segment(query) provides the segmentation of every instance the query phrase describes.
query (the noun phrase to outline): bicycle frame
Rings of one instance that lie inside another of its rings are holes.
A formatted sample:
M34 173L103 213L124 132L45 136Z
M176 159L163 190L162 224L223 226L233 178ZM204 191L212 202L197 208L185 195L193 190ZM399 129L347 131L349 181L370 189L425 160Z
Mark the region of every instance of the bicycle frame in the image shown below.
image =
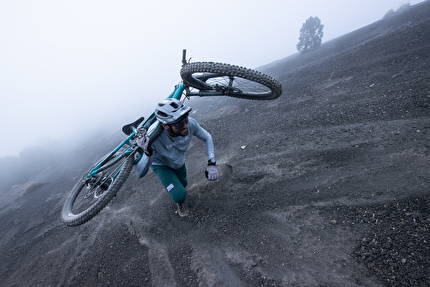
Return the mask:
M91 170L87 176L87 180L91 179L95 175L99 172L104 170L117 163L124 158L129 156L133 156L138 150L137 145L131 144L130 140L134 138L139 128L144 127L148 130L145 132L149 135L156 130L160 123L155 119L155 114L154 112L140 124L138 128L134 128L134 131L122 142ZM209 90L198 90L197 92L191 91L189 87L182 82L175 86L175 88L172 92L167 98L171 98L181 100L182 96L184 96L184 99L194 96L204 97L205 96L222 96L226 95L225 91ZM120 149L127 145L129 147L112 161L112 162L107 165L105 165ZM182 61L183 65L187 65L186 56L186 50L183 50L183 54ZM142 152L138 152L140 153L139 157L135 160L134 164L136 164L141 158L143 154ZM114 176L115 179L117 175L121 169L120 165ZM202 73L202 78L206 77ZM154 121L157 124L153 125ZM215 75L212 72L211 75Z
M91 170L87 176L87 180L91 178L99 172L104 170L117 163L125 157L131 156L135 154L137 150L137 146L130 143L136 134L137 129L133 129L135 130L122 142ZM140 124L139 127L146 127L149 136L156 128L159 123L158 120L156 125L152 126L155 121L155 114L154 112ZM181 100L184 90L188 90L188 87L185 87L183 83L179 83L173 91L167 98L172 98ZM118 156L109 164L105 166L105 163L109 160L124 146L130 146ZM141 159L142 153L135 161L135 164ZM117 175L120 170L119 168L114 177ZM186 97L190 96L188 91L188 93L186 93Z

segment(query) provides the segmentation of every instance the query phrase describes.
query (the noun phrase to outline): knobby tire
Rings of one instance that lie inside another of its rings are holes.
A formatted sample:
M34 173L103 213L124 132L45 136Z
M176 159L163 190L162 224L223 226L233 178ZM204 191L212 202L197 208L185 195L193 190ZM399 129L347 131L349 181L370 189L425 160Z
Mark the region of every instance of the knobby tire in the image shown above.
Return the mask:
M238 98L258 100L269 100L277 98L282 94L282 85L275 79L270 76L254 70L238 66L223 63L205 62L186 63L182 68L180 73L184 82L190 86L200 90L215 90L224 91L224 95Z
M68 197L63 206L61 219L65 225L70 226L77 226L82 224L88 221L98 214L115 196L122 186L128 177L133 166L134 162L134 156L129 156L123 163L118 175L105 192L99 197L96 200L93 204L83 211L76 214L72 211L75 201L77 197L81 192L85 192L87 176L89 172L85 173L80 180L75 186L72 190Z

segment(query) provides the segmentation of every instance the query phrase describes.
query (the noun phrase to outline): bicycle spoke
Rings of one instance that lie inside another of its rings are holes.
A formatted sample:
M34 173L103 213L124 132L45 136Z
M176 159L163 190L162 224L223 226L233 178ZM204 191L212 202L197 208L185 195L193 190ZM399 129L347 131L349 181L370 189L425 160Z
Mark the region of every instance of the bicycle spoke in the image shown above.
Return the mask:
M237 93L258 94L270 92L270 89L263 85L250 80L238 77L225 76L210 78L205 82L216 90L222 87L226 88Z
M87 180L87 183L82 185L81 190L77 195L72 207L72 211L75 215L86 210L96 202L110 187L119 173L122 165L128 157L123 157L119 158L111 157L110 160L105 163L105 165L98 169L104 172L99 172L90 179Z

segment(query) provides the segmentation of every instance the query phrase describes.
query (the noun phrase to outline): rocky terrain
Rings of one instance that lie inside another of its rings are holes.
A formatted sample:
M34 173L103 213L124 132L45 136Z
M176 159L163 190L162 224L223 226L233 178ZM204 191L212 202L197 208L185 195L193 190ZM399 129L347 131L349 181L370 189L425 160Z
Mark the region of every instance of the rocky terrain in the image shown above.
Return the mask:
M259 68L281 81L285 93L274 101L251 101L228 98L193 99L187 103L193 107L193 115L214 137L220 180L212 184L204 179L206 157L203 143L196 139L189 149L186 162L189 178L187 201L191 215L181 219L175 212L175 206L152 172L138 180L133 173L115 199L97 216L86 224L74 228L64 226L59 218L62 204L78 178L94 161L122 140L122 134L108 135L65 155L64 163L43 170L29 182L0 193L0 259L1 286L430 286L430 216L429 212L430 138L430 1L425 1L400 14L377 22L324 44L317 50L301 55L294 55Z

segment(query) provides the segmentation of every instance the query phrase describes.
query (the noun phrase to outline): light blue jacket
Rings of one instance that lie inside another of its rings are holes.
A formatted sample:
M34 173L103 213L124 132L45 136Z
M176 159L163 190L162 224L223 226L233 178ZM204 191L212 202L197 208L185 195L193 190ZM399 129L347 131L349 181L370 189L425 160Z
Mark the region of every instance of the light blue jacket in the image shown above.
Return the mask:
M153 150L153 155L150 157L143 155L142 159L135 166L136 175L140 178L146 175L151 164L156 165L164 165L174 169L179 169L184 165L186 152L193 136L195 136L200 139L205 143L208 159L215 161L213 141L211 135L198 124L193 118L189 118L188 127L188 136L180 136L174 137L170 136L164 128L158 138L152 143L151 147Z

